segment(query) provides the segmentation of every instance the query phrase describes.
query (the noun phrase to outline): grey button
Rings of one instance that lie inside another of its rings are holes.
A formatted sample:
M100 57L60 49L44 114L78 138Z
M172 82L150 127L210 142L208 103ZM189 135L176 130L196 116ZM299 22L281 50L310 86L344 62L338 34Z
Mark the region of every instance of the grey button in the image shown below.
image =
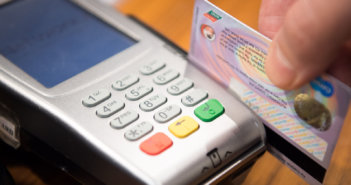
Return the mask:
M124 103L121 101L116 100L112 100L106 103L96 111L96 113L99 117L104 118L108 117L112 115L117 112L123 108L124 108Z
M87 107L92 107L97 105L107 99L111 96L111 94L108 90L104 89L100 89L92 93L86 97L82 100L82 104Z
M110 122L111 127L112 127L116 129L121 129L125 127L138 119L139 117L138 113L134 111L130 110L126 112L125 112Z
M153 79L154 82L159 85L163 85L171 81L179 76L179 72L175 71L172 69L168 69L167 71L163 72L157 76Z
M165 102L166 104L167 98L165 96L161 95L155 95L151 97L140 103L139 106L143 111L150 111L154 110L158 107L164 104Z
M125 138L131 141L134 141L144 136L148 133L152 131L153 127L150 123L146 122L143 122L136 125L130 129L124 134Z
M129 75L125 76L119 79L112 84L112 87L116 90L120 91L125 89L138 82L139 80L138 76L134 75Z
M164 67L165 67L165 63L157 60L155 60L145 65L140 68L140 72L145 75L149 75L152 74L161 69Z
M171 95L178 95L184 92L189 89L193 86L193 82L190 80L185 78L173 84L169 87L168 86L167 90Z
M208 95L207 92L201 89L195 89L195 90L191 92L187 95L186 94L183 98L182 96L181 102L186 106L193 106L197 104L206 98L207 98Z
M149 87L144 85L140 85L128 91L125 96L126 96L126 98L133 101L138 100L151 92L152 92L153 88L151 87Z
M163 123L167 122L175 117L181 113L181 108L179 106L175 105L170 105L157 112L154 116L154 118L157 122L162 123Z

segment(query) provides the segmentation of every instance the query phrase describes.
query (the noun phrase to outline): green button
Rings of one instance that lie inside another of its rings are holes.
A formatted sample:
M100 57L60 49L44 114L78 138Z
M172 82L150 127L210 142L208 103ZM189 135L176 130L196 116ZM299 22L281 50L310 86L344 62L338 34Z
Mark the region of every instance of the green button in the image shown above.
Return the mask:
M207 101L207 102L196 108L194 112L196 116L200 119L205 122L209 122L212 121L224 113L224 108L220 102L218 100L214 99L211 99Z

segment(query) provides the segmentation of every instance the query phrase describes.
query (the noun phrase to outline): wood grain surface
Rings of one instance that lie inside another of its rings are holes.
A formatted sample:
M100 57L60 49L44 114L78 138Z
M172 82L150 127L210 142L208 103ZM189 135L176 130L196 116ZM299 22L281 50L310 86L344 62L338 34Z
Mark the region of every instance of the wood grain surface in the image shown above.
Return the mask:
M194 2L191 0L125 0L116 4L117 9L126 14L130 14L135 16L156 30L182 48L187 51L189 48L192 13ZM28 158L27 154L22 154L7 148L3 145L0 145L1 159L5 163L17 184L33 185L56 184L76 184L72 179L66 176L59 171L44 163L39 159L32 156ZM308 184L274 157L270 153L266 152L255 164L243 184L246 185L301 185ZM346 185L351 183L351 109L350 109L344 125L333 155L324 183L329 185L340 184ZM212 2L220 7L243 22L257 30L257 21L260 3L260 0L213 0Z

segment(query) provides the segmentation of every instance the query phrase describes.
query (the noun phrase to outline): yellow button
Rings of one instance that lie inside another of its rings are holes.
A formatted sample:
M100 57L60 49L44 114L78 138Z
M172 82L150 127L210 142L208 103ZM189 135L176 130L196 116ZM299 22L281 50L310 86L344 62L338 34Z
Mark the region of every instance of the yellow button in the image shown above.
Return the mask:
M174 135L177 137L182 138L186 137L195 131L199 128L199 124L192 118L188 116L184 116L173 123L169 126L169 131Z

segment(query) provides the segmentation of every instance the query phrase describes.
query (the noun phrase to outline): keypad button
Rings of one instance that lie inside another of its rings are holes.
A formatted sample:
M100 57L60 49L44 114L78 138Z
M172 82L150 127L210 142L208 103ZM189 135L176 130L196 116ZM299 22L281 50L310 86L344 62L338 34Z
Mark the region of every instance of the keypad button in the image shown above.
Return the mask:
M140 144L140 149L145 153L151 155L157 155L161 153L167 149L172 146L173 142L172 141L168 136L163 133L159 132L160 133L157 133Z
M152 74L161 69L166 65L165 63L157 60L155 60L145 65L140 68L140 72L145 75L149 75Z
M86 97L82 100L82 104L87 107L92 107L97 105L107 99L111 96L111 94L108 90L104 89L100 89L92 93Z
M175 105L170 105L162 109L156 113L155 112L154 118L157 122L162 123L163 123L167 122L175 117L181 113L181 108L179 106Z
M153 88L151 87L146 86L141 84L141 85L138 86L128 91L125 96L126 96L126 98L132 101L134 101L138 100L143 97L152 92Z
M182 138L186 137L197 130L199 128L199 124L192 118L188 116L184 116L173 123L169 126L169 131L174 135L177 137Z
M141 122L130 129L124 134L125 138L131 141L134 141L139 139L144 136L148 133L152 131L153 130L153 126L150 123L146 122Z
M102 117L100 118L105 118L110 116L117 112L123 108L124 108L125 104L121 101L115 100L111 100L106 103L96 111L97 116Z
M218 100L214 99L210 99L205 103L201 105L195 109L194 114L200 119L205 122L209 122L212 121L224 113L224 108L220 102Z
M121 129L125 127L138 119L139 117L138 113L134 111L130 110L126 111L128 112L125 112L110 122L111 127L115 128L116 129Z
M206 98L207 98L208 94L207 92L201 89L195 89L195 90L191 92L187 95L186 94L183 98L182 96L181 102L186 106L190 106L189 107L193 106L197 104Z
M164 104L165 102L166 104L167 98L165 96L161 95L157 94L159 95L156 95L152 96L139 104L139 107L144 111L150 111L154 110L158 107Z
M125 89L131 86L139 81L139 80L138 76L134 75L127 75L119 79L112 84L112 87L116 90L120 91Z
M193 86L193 82L190 80L185 78L183 79L182 80L175 83L169 87L168 86L167 90L171 95L177 95L181 94L192 87Z
M163 72L155 77L153 80L156 84L161 85L167 84L169 82L173 80L179 76L179 72L176 71L172 69L169 69L164 72Z

